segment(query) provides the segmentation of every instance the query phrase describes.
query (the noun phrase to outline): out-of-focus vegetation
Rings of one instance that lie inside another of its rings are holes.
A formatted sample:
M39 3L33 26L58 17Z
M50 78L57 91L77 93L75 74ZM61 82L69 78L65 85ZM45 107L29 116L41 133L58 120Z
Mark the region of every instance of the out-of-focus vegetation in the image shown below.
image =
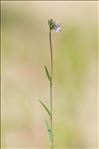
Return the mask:
M44 112L39 104L38 100L43 99L45 103L49 103L49 88L44 69L45 63L50 68L50 63L48 35L48 26L47 22L50 17L61 23L62 33L53 33L54 65L54 80L53 95L54 99L53 103L54 117L54 128L55 146L59 148L66 148L72 147L76 148L85 147L97 147L97 129L98 125L97 112L97 62L97 23L97 2L20 2L16 2L2 2L2 49L1 53L2 59L2 147L10 148L19 147L31 148L48 147L48 143L47 132L45 124Z

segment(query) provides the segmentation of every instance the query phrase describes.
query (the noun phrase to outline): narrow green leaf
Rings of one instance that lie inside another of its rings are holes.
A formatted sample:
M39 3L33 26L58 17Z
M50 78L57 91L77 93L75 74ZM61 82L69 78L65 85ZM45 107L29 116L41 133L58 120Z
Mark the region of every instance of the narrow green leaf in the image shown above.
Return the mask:
M47 120L45 120L46 125L47 127L48 132L50 128Z
M51 146L52 144L52 139L53 135L52 134L51 128L50 128L47 120L45 120L48 132L49 139L50 143Z
M40 100L39 101L44 108L47 112L50 117L51 117L51 113L45 104Z
M48 80L51 81L51 77L46 66L45 65L45 70Z
M50 146L52 146L53 135L51 129L49 129L48 132L50 142Z

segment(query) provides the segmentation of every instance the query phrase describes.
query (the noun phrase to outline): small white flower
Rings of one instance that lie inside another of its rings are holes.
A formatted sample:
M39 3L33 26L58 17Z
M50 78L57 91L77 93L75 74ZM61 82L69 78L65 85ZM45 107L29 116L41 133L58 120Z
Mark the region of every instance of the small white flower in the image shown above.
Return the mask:
M61 30L61 28L59 24L55 24L54 29L56 32L60 32Z

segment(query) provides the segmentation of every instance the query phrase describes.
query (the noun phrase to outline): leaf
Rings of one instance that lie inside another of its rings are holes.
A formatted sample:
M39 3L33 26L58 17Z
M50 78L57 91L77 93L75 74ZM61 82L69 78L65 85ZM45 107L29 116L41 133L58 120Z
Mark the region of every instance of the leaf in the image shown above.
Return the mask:
M45 120L48 132L49 140L52 146L52 137L53 137L52 133L51 128L50 128L47 120Z
M53 138L52 130L50 129L49 128L48 133L50 142L50 146L52 146Z
M51 83L51 77L46 66L45 65L45 71L48 79Z
M45 120L46 125L47 127L48 132L50 128L47 120Z
M50 117L51 117L51 113L45 104L40 100L39 101L47 112Z

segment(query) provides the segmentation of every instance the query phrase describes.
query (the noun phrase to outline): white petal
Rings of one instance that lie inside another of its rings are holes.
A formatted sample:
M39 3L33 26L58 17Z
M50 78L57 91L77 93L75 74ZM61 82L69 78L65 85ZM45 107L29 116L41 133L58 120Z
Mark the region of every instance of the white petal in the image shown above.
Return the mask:
M60 32L61 30L60 26L59 28L58 26L55 30L56 32Z

